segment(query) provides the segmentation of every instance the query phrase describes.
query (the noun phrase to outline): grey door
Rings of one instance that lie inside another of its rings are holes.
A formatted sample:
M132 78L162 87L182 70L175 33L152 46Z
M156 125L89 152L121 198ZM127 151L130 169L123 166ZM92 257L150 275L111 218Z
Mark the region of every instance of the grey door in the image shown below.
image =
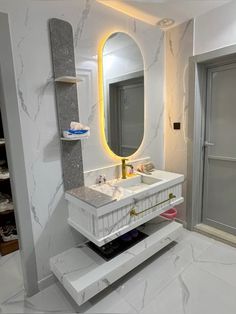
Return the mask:
M143 104L144 94L144 88L143 83L139 84L134 84L120 87L119 94L120 100L118 108L120 118L119 121L119 132L120 152L121 156L129 156L133 154L138 148L141 144L143 138L144 124L144 108Z
M210 68L207 74L207 95L205 147L204 182L203 205L203 222L209 225L230 233L236 234L236 63Z

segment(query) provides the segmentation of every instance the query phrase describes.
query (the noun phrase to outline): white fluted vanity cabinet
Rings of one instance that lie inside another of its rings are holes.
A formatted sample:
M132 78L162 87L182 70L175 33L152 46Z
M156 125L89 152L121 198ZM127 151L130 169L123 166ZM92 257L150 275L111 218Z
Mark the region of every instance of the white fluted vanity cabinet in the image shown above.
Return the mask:
M172 207L183 202L182 191L183 175L155 170L151 176L141 174L125 180L114 180L102 185L97 185L71 190L66 193L69 207L69 214L68 223L87 238L99 247L127 232L136 228L147 236L144 239L107 261L100 256L85 243L77 247L68 250L50 259L51 270L79 306L85 302L133 269L166 246L177 239L182 229L182 225L174 221L169 221L159 216L163 212Z
M182 193L182 189L183 175L176 174L163 171L155 171L150 175L138 175L133 178L114 180L102 185L96 185L89 187L95 191L102 192L106 199L106 195L110 196L104 206L99 206L100 202L96 203L94 199L94 204L88 203L80 199L75 190L66 194L69 206L69 214L68 223L73 227L98 246L101 246L110 241L158 216L168 209L183 202ZM99 197L95 193L94 198Z

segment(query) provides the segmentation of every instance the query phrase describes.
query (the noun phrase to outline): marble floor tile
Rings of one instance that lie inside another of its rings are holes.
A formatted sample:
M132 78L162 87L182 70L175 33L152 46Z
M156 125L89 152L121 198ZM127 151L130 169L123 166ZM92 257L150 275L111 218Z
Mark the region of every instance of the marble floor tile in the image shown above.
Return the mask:
M98 314L96 313L130 313L134 314L137 313L136 309L130 304L113 289L113 287L112 287L103 292L91 299L89 303L90 303L86 310L85 309L84 313ZM82 307L79 308L80 312L82 312Z
M200 268L225 281L230 284L236 288L236 249L227 245L222 243L217 242L208 249L209 250L204 251L199 257L195 257L195 261L199 266Z
M19 252L18 251L2 257L0 257L0 286L1 284L0 293L0 304L6 299L10 296L17 294L18 292L23 290L23 279Z
M12 296L7 299L0 305L2 313L73 313L77 312L77 308L73 301L67 295L64 291L62 287L57 283L55 283L32 297L28 298L24 296L24 290L19 291L16 295Z
M117 283L114 285L114 289L116 289L117 293L125 299L129 303L138 311L142 310L145 306L150 300L152 298L169 284L181 272L192 262L192 255L190 250L181 250L177 255L174 246L170 246L159 253L154 256L136 269L127 276L123 278Z
M202 313L211 314L220 314L224 313L231 314L235 314L236 306L235 290L231 285L201 269L198 265L193 264L184 271L168 286L151 301L139 314L148 314L152 313L165 314L198 314Z
M176 251L179 251L183 249L186 250L186 248L191 248L192 254L193 252L195 257L196 257L200 255L211 246L215 243L215 239L209 238L201 234L195 232L191 232L183 228L182 232L179 237L176 241L178 242L176 246Z
M79 308L60 284L56 283L30 298L26 298L24 292L19 252L0 258L0 313L102 313L131 313L150 314L154 313L163 314L209 314L236 313L236 300L235 296L236 286L236 249L196 233L184 230L175 245L171 245L157 254L86 303Z
M129 303L138 311L141 311L151 299L167 286L187 267L193 262L195 257L199 256L213 244L215 241L199 234L190 232L184 229L182 234L178 240L179 242L164 249L128 275L120 280L120 284L115 290Z

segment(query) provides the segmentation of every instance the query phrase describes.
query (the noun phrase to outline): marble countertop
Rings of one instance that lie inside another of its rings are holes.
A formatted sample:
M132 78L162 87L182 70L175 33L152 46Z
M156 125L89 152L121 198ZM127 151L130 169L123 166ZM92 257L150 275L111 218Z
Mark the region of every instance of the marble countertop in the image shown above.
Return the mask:
M146 189L139 191L131 191L128 189L118 185L123 179L116 179L109 181L105 184L99 185L93 185L90 187L83 187L71 190L65 193L65 198L69 201L78 206L89 211L93 214L99 216L109 212L123 206L130 204L134 201L134 196L136 199L140 199L148 197L163 190L180 183L184 181L184 175L158 170L154 170L151 175L139 174L138 175L146 176L148 178L152 178L160 180L158 182L150 185ZM127 181L130 179L128 177Z
M101 207L115 201L116 199L108 195L85 186L77 188L65 192L76 198L84 202L97 208Z

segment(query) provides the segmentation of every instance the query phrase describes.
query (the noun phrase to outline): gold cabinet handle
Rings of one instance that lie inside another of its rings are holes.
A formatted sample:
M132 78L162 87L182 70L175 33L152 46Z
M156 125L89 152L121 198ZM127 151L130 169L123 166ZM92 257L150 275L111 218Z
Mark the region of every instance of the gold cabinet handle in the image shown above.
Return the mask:
M169 196L169 198L165 200L150 207L140 212L136 212L136 208L134 208L130 211L130 215L131 217L138 216L143 213L155 207L165 203L172 200L173 199L177 197L172 193L170 193Z

